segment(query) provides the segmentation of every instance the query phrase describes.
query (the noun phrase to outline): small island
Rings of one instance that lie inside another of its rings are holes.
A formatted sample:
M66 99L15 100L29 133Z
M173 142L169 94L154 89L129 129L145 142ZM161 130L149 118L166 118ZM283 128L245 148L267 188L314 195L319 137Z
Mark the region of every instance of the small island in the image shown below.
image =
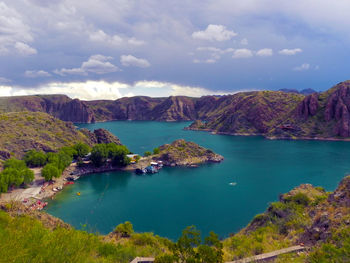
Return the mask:
M161 160L165 166L192 166L209 162L216 162L214 163L220 162L225 158L220 155L215 153L211 150L203 147L193 142L185 141L184 139L180 139L175 141L170 144L166 144L159 147L159 153L153 156L153 159Z

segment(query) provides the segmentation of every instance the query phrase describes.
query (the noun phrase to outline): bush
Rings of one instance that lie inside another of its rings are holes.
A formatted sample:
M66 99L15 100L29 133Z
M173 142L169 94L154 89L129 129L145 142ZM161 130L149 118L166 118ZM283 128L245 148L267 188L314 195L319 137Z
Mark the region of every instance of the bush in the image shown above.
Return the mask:
M130 237L133 232L134 234L133 226L130 221L126 221L125 223L120 224L115 228L114 232L121 236L122 237Z
M55 164L51 163L50 163L46 165L42 168L41 175L46 179L44 180L49 181L53 179L53 178L57 178L60 177L61 173L60 171Z
M154 149L153 150L153 154L155 155L160 153L160 149L158 147Z
M311 200L310 199L306 194L302 193L298 193L293 196L291 196L285 199L286 201L290 201L300 205L307 206L308 206Z
M46 154L41 151L31 150L27 152L24 157L24 161L26 162L27 166L34 167L39 167L44 166L47 162Z
M151 156L153 154L149 151L146 151L144 154L145 157Z

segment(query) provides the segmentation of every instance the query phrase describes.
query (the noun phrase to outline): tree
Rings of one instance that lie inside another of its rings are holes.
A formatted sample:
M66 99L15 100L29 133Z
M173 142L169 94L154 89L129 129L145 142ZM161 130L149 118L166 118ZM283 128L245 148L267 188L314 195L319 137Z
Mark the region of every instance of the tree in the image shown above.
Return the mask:
M144 154L145 157L151 156L153 154L149 151L146 151Z
M205 244L199 246L198 249L198 253L201 260L201 262L210 263L218 263L223 262L223 253L222 251L223 245L218 238L217 234L213 233L215 232L210 232L209 236L205 238Z
M126 146L122 145L117 145L113 143L109 143L111 144L107 144L109 158L111 158L114 165L121 166L125 166L129 164L130 164L131 159L127 157L127 155L130 151L129 150Z
M87 144L80 142L76 144L72 147L76 150L76 154L75 158L77 157L81 157L81 158L87 155L91 150L90 146L87 145Z
M13 158L9 159L4 162L4 169L2 173L0 175L0 184L1 184L0 188L0 192L7 192L9 186L13 185L17 187L24 183L26 184L32 182L34 179L34 175L33 171L29 169L26 165L24 161Z
M46 154L41 151L31 150L27 152L24 157L24 161L26 162L27 166L34 167L40 167L45 165L47 161Z
M51 163L50 163L46 165L42 168L41 175L46 179L44 180L49 181L53 179L53 178L57 178L60 177L61 174L59 170L55 164Z
M61 150L57 153L48 153L47 156L47 162L56 166L61 173L62 173L64 169L70 165L73 159L72 158L70 154L65 151L61 151Z
M160 149L158 147L153 149L153 154L155 155L160 153Z
M173 254L178 258L179 262L183 263L194 262L198 262L198 256L194 248L200 245L201 241L200 237L200 233L196 228L195 226L189 226L182 231L182 235L178 240L173 249L174 249Z
M133 232L134 234L133 225L128 221L125 222L120 224L115 228L114 232L116 233L122 237L130 237Z
M92 148L91 155L91 160L94 165L99 167L105 163L108 157L108 150L106 144L97 144Z
M67 155L71 157L69 158L73 159L74 156L77 156L77 150L73 147L66 146L61 148L60 148L59 152L65 153Z

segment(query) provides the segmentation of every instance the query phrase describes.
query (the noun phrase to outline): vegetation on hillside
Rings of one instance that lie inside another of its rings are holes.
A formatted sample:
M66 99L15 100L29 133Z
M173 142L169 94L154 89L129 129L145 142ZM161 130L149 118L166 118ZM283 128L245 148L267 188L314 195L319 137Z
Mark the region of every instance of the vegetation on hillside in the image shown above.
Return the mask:
M56 151L60 148L66 146L71 146L78 142L83 142L90 145L93 143L88 136L82 132L76 129L72 123L65 122L55 118L45 113L37 112L19 112L17 113L12 113L0 114L0 128L1 132L0 141L0 152L2 152L0 159L6 159L9 155L18 158L22 158L27 151L34 150L49 152ZM41 164L33 164L34 167Z

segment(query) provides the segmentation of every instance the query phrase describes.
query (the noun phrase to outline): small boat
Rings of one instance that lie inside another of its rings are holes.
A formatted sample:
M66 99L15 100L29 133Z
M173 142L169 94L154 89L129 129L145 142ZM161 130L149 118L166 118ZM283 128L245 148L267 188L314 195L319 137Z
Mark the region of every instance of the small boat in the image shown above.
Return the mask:
M228 184L232 186L234 186L238 184L236 182L232 182Z
M77 195L80 196L82 194L79 192L77 192Z
M137 168L135 171L135 173L141 175L146 173L146 170L145 169L141 169Z

